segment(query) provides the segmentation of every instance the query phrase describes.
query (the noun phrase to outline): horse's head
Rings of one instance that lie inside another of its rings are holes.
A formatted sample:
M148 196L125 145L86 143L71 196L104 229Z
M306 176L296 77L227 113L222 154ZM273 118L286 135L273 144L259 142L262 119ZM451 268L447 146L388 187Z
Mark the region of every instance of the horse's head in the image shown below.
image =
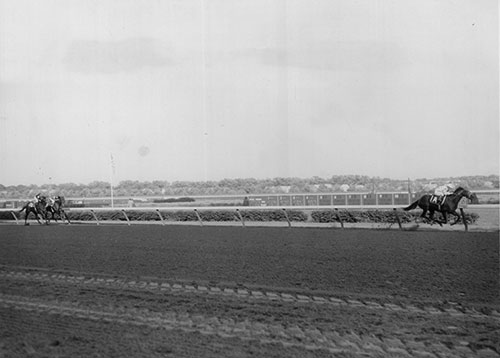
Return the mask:
M453 193L453 194L466 197L468 199L472 201L476 200L477 202L477 195L468 190L462 187L458 187Z
M471 193L469 197L467 198L472 201L470 202L473 204L479 204L479 200L476 194L475 193Z
M467 190L460 186L456 188L453 192L453 194L458 195L464 195L465 197L465 193L468 192Z

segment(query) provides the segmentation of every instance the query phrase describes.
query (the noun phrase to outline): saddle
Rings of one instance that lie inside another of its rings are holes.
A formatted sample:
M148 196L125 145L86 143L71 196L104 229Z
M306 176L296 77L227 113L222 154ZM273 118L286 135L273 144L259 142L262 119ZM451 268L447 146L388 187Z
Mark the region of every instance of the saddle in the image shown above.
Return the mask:
M430 203L432 203L439 206L440 207L444 204L447 195L437 195L433 194L430 199Z

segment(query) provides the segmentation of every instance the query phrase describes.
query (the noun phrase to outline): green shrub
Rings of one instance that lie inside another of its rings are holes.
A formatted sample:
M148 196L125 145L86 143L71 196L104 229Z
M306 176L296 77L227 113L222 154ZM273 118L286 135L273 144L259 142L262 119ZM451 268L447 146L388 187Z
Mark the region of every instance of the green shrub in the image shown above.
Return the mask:
M12 212L5 211L1 211L0 214L0 220L14 220L14 218L11 213ZM24 216L23 217L24 219Z
M341 210L337 211L329 210L323 210L321 211L313 211L311 215L314 222L323 223L340 222L340 220L345 223L397 223L396 213L392 210L378 211L380 210L349 211ZM398 211L397 214L401 223L408 223L413 222L420 217L420 213L402 212ZM465 213L467 223L475 223L479 217L479 215L475 213ZM440 218L441 214L436 213L434 218ZM453 220L455 219L448 214L449 219ZM459 222L462 222L461 218Z
M153 202L156 203L169 203L188 202L194 202L195 200L195 199L188 197L179 197L181 198L176 198L158 199L154 199Z
M243 210L239 212L245 221L286 221L286 217L284 211L280 210ZM235 210L206 210L208 211L199 210L198 213L203 221L209 222L232 221L240 221L239 216ZM167 221L197 221L198 217L194 211L187 211L183 210L177 211L160 211L162 218ZM126 210L125 212L131 221L159 221L160 218L157 212L146 212L142 211ZM126 220L122 212L114 210L94 212L99 220L103 221L110 220L118 220L122 221ZM68 211L67 213L70 220L81 221L88 221L95 220L93 216L90 212L74 212ZM286 212L290 221L307 221L307 215L301 211L291 210Z

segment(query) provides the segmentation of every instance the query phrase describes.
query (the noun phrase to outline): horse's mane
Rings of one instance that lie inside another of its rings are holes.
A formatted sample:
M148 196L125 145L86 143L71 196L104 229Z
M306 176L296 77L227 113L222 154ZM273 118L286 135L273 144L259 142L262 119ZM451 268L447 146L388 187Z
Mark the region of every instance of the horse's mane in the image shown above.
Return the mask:
M454 190L453 194L455 194L461 191L467 190L460 186L458 188Z

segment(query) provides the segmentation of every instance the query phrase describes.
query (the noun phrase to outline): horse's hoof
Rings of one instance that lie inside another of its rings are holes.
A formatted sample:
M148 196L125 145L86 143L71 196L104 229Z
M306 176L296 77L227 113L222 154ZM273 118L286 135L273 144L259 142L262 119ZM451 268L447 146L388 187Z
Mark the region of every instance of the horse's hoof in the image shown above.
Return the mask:
M25 226L29 226L30 224L29 223L25 223Z

